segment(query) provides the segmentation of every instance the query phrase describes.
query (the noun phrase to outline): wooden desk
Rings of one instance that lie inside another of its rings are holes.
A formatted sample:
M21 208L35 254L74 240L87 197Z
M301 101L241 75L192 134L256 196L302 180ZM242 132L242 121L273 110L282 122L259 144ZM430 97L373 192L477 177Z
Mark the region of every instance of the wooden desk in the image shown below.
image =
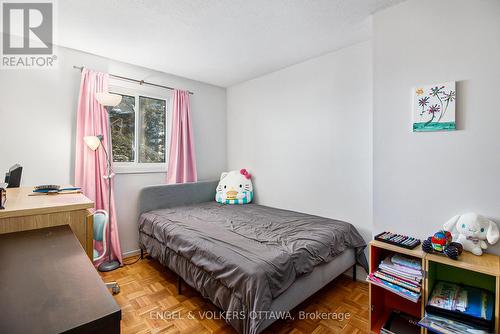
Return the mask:
M69 225L91 260L93 256L93 231L91 215L89 209L94 207L94 203L82 194L72 194L29 196L33 189L32 187L23 187L19 188L7 188L7 199L4 210L0 210L0 234L63 225Z
M19 333L107 333L111 334L120 332L121 311L69 227L66 225L0 235L0 333L14 334Z

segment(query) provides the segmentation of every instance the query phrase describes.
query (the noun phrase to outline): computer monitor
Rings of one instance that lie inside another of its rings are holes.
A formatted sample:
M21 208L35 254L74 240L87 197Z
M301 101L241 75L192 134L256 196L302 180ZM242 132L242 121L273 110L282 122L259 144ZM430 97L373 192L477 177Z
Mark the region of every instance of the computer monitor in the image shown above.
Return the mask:
M15 164L17 165L12 166L6 174L5 177L5 183L9 184L8 185L7 188L16 188L20 186L22 173L22 168L19 164Z

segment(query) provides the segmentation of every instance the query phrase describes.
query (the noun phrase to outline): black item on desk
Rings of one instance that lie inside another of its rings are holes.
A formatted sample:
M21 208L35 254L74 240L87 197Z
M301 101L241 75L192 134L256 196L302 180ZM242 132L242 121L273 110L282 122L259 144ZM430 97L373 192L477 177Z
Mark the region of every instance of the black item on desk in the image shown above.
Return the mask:
M33 191L36 192L54 191L58 191L60 190L60 186L58 185L37 185L39 186L35 186Z
M3 209L5 209L6 196L6 192L7 184L5 183L0 183L0 210Z
M416 324L420 320L408 314L395 310L390 314L390 315L381 329L380 333L395 334L420 334L420 327Z
M24 168L18 164L13 165L5 175L5 184L6 182L8 184L7 188L17 188L20 186L22 174L22 169Z

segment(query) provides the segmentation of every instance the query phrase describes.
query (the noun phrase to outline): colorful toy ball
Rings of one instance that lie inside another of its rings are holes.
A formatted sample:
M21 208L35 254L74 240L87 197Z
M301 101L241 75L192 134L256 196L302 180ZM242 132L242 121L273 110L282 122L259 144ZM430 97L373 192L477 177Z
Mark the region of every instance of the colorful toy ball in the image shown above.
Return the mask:
M452 236L450 232L446 231L437 231L433 236L431 240L432 246L434 250L439 252L443 252L446 247L452 242Z

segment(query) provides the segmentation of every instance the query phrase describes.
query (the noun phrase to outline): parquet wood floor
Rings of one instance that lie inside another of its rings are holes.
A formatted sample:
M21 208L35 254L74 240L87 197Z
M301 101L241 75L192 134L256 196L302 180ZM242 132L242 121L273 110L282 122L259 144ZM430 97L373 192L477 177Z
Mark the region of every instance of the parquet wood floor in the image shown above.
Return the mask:
M232 334L237 333L222 319L200 319L199 312L211 311L218 312L217 308L208 300L204 299L199 293L183 283L183 295L177 295L175 274L151 258L146 258L131 265L125 266L114 271L100 274L104 281L118 281L122 291L114 297L122 310L121 330L125 334L167 333L172 334L197 333ZM354 282L348 277L342 275L294 309L291 313L295 320L279 320L270 326L264 333L268 334L303 333L323 334L328 333L368 333L368 285L361 282ZM337 319L298 319L299 311L311 312L340 313L350 313L350 318L341 321ZM194 315L194 319L188 319L189 314ZM129 258L125 262L131 262L134 258ZM166 319L170 315L175 319Z

